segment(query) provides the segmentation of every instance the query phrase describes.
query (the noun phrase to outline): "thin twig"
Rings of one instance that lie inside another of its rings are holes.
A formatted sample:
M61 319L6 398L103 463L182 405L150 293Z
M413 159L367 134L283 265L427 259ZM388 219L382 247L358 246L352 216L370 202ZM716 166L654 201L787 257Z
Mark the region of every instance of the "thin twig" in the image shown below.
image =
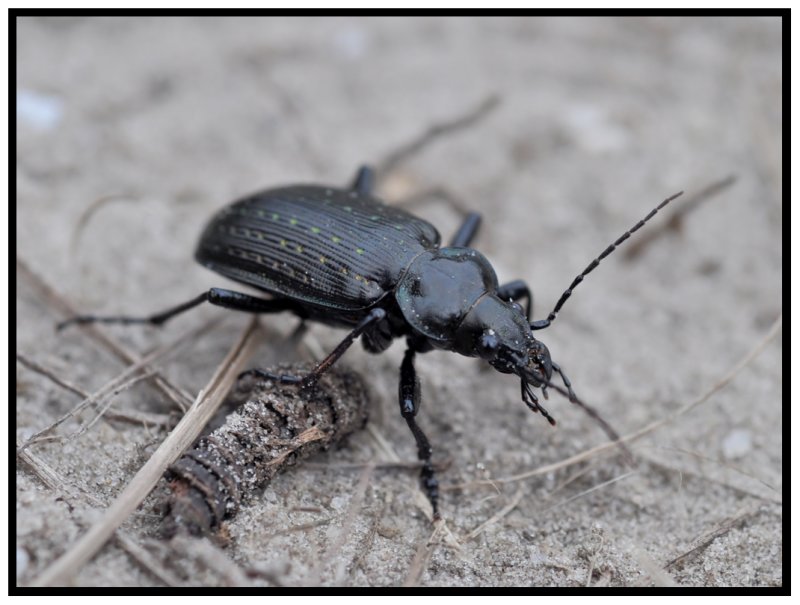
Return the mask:
M762 339L745 355L719 380L704 394L683 406L674 412L640 429L621 438L620 442L631 443L653 432L662 426L674 421L704 403L719 391L730 383L737 374L755 359L780 331L782 324L782 313L775 321ZM510 483L553 472L592 458L617 446L617 442L608 442L586 450L563 460L528 471L507 477L488 480L476 480L469 483L473 485L485 484Z
M682 564L696 556L718 538L722 536L743 523L757 512L757 508L750 508L739 512L732 518L724 520L719 526L698 539L695 547L673 559L664 565L664 569L667 570L677 565Z
M165 569L162 562L158 561L153 555L120 529L116 529L114 537L120 547L128 553L141 567L164 583L167 587L173 587L180 586L181 582L175 575Z
M27 280L32 287L38 291L39 297L66 317L72 317L79 314L76 310L65 298L29 267L25 261L17 256L16 261L17 272ZM105 332L90 324L81 324L80 329L98 343L126 364L133 364L140 361L140 357L112 339ZM179 409L185 411L192 399L178 387L172 384L161 375L153 379L156 388L169 399L174 402ZM222 316L207 325L207 328L220 321Z
M379 450L383 451L391 464L401 464L401 459L399 456L394 450L390 443L374 423L369 423L367 426L367 431L373 439Z
M599 544L594 550L589 560L589 568L587 573L587 577L586 586L590 587L596 561L598 555L602 549L605 541L605 536L601 533L599 536Z
M575 495L552 505L542 510L542 513L549 511L555 508L560 508L575 500L585 496L591 493L604 488L612 484L620 481L632 475L637 473L637 471L631 471L629 472L594 486Z
M191 407L179 423L106 511L101 519L33 582L34 586L58 585L67 582L105 543L115 530L139 505L156 484L165 471L197 437L217 409L250 355L256 347L257 320L254 318L218 368L205 388L201 390Z
M551 501L555 496L569 485L592 471L599 466L599 460L593 460L566 477L564 480L555 487L545 496L544 501Z
M180 532L170 540L169 546L178 560L193 559L201 563L208 569L212 571L225 581L227 586L242 587L253 586L245 572L224 553L206 538L195 538Z
M107 204L116 201L128 201L138 199L134 194L110 194L99 198L90 203L80 214L72 232L70 240L70 248L72 255L76 252L81 234L94 214Z
M450 120L432 124L422 134L411 141L399 147L387 155L380 162L376 163L375 172L378 179L382 178L398 165L440 137L471 126L480 120L500 104L500 99L499 95L491 95L482 101L476 108L457 118Z
M306 585L315 585L319 584L322 571L330 562L339 560L338 554L342 547L352 535L352 528L357 514L361 509L366 492L373 473L373 467L369 465L363 469L353 495L350 500L345 516L341 524L340 530L334 541L320 558L316 565L311 569L305 582ZM333 580L338 581L337 576Z
M380 511L375 516L371 518L370 528L367 534L360 542L356 548L356 554L351 561L348 567L351 579L354 573L358 571L367 555L371 552L379 527L383 520L389 504L389 499L384 500Z
M360 470L367 466L371 466L376 470L410 470L421 469L424 463L420 461L402 461L398 462L376 463L369 462L339 463L310 462L304 464L304 468L308 470ZM452 464L452 458L450 458L432 464L434 471L439 472L446 471Z
M173 352L206 331L209 326L209 322L206 323L187 332L169 344L160 348L134 363L113 379L104 385L97 391L86 398L68 412L52 423L27 439L19 448L24 449L36 442L42 440L42 437L49 433L65 421L77 415L89 406L98 402L123 383L138 372L143 371L148 365Z
M677 471L685 474L703 478L705 480L717 483L734 490L756 497L779 503L782 503L781 490L777 487L771 484L752 473L750 473L732 465L723 459L708 456L704 456L699 453L681 448L668 448L663 446L656 449L664 450L686 454L700 461L711 462L723 468L738 474L759 483L775 494L775 498L768 498L753 491L747 490L722 480L711 477L701 472L666 464L663 461L651 456L644 455L644 458L650 463L673 472Z
M92 396L86 391L66 380L56 375L53 371L48 369L21 353L17 353L16 358L21 364L30 370L47 378L54 383L68 391L73 393L85 399Z
M426 569L434 548L437 544L436 540L446 527L444 518L435 522L433 531L428 539L420 544L410 565L408 573L403 583L404 587L410 587L417 586L424 571Z
M393 202L393 206L404 208L410 208L418 205L429 204L432 199L439 198L462 215L467 216L472 210L464 201L443 187L434 187L429 189L423 190Z
M131 388L136 384L153 376L154 372L148 372L132 378L115 388L106 398L106 403L102 405L92 419L84 423L75 431L66 438L69 440L74 440L78 438L86 432L95 426L98 421L103 418L109 409L115 397L122 392Z
M642 547L634 546L631 550L632 557L636 560L640 567L647 575L633 585L638 586L653 584L657 587L677 587L679 585L671 575L661 568L660 564L653 559Z
M163 414L133 410L123 411L112 407L106 412L105 416L108 420L112 420L134 424L138 426L151 427L171 428L177 421L175 416L168 414Z
M524 494L523 486L520 486L515 494L507 505L496 513L486 521L472 531L467 535L465 540L469 540L473 539L482 533L487 528L507 515L517 507Z
M634 241L629 244L623 258L631 260L639 256L646 247L669 231L677 231L681 228L685 215L694 210L702 203L731 186L736 180L735 175L730 175L725 178L709 185L694 195L686 197L682 202L674 204L668 217L657 226L644 232Z
M111 407L107 411L105 415L108 419L122 421L139 425L145 425L167 427L171 424L171 417L166 414L161 414L131 410L124 411L115 409ZM30 370L47 378L60 387L85 399L92 397L89 392L59 376L52 370L44 367L35 361L20 353L15 356L19 362Z
M102 507L106 504L94 495L73 485L66 480L52 467L30 450L26 450L19 456L19 460L25 464L57 497L81 501L95 507ZM179 585L179 580L170 574L143 549L125 532L121 529L117 529L114 535L115 540L121 548L130 554L137 563L167 585L172 586ZM77 521L75 522L83 529L82 525Z

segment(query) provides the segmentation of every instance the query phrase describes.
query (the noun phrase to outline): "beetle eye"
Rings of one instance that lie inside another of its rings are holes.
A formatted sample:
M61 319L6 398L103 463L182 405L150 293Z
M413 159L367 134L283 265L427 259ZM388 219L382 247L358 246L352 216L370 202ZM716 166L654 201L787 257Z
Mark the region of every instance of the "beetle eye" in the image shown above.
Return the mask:
M493 329L486 329L481 335L479 339L477 349L481 358L489 360L493 359L496 355L499 347L499 342L496 334Z

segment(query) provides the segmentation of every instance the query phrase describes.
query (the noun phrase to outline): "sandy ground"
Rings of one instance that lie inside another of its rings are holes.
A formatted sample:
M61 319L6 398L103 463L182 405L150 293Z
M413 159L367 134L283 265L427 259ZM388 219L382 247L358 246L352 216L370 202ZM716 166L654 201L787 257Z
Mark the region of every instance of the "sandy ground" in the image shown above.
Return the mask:
M378 188L392 204L417 195L415 210L449 236L460 221L459 211L430 190L443 190L462 207L480 210L486 219L476 244L493 262L502 281L525 278L535 290L535 318L543 318L573 277L610 242L668 194L685 189L687 197L732 174L737 181L686 216L681 230L668 231L631 260L621 252L609 258L577 291L552 327L540 334L581 395L624 435L666 418L711 390L767 333L782 311L781 23L776 19L24 19L19 23L17 89L17 352L89 394L122 373L127 365L80 329L56 334L64 300L84 312L140 314L164 308L227 282L191 261L196 238L210 214L232 199L260 188L296 182L347 183L362 162L379 163L432 125L456 119L495 94L502 103L473 126L439 138L389 171ZM434 535L414 471L386 466L393 461L414 462L415 446L395 403L402 343L375 357L355 346L342 362L370 382L373 400L370 427L341 446L278 478L230 523L227 549L158 542L157 490L119 531L146 553L138 558L111 541L70 580L80 586L191 584L503 586L780 586L782 582L782 339L780 329L764 350L707 400L632 444L638 466L628 469L614 451L563 463L606 440L592 420L554 393L548 404L559 425L554 429L520 403L518 381L451 354L434 353L418 358L424 401L420 419L442 464L444 527ZM63 439L36 444L28 451L52 474L49 484L21 461L16 474L17 583L30 584L97 519L166 436L167 426L106 419L70 439L80 424L71 418L53 433ZM249 318L204 307L161 328L104 327L109 338L140 355L166 345L214 318L224 319L157 364L161 374L191 397L203 388ZM16 436L23 441L73 408L82 398L18 362ZM177 407L146 379L109 400L114 411L175 422ZM264 365L299 356L283 339L297 323L290 315L261 319L271 337L248 365ZM305 339L308 350L329 351L344 334L316 325ZM154 559L160 578L146 567Z

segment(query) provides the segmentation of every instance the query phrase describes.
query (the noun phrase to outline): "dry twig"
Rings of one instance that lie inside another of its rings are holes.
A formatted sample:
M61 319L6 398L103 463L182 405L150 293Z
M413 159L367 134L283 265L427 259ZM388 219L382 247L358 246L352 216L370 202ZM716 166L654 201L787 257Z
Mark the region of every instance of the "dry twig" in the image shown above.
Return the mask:
M25 278L38 293L40 298L49 304L64 316L69 317L78 315L76 309L58 292L33 271L21 258L17 257L16 262L16 267L18 274ZM84 324L79 327L86 334L126 364L134 364L140 361L139 356L123 347L96 326ZM162 376L156 376L153 381L158 390L176 404L179 409L185 411L192 399L178 387L172 384ZM215 321L221 321L220 317Z
M219 406L256 345L257 320L253 319L221 364L205 388L201 390L191 407L180 422L107 510L104 516L66 552L32 582L33 586L59 585L67 582L105 543L118 527L139 505L156 484L166 469L197 437Z
M375 169L376 177L380 179L410 157L419 152L438 138L473 125L484 117L500 104L500 99L499 95L491 95L482 101L476 108L465 114L454 119L432 124L422 134L406 144L399 147L390 153L382 160L376 164Z
M742 524L757 512L757 508L753 507L741 511L734 516L721 522L719 526L702 536L696 540L696 546L671 560L664 565L664 569L668 570L673 567L680 565L690 560L695 557L717 539Z
M706 187L697 193L672 206L669 216L656 227L650 229L640 234L636 240L630 243L624 253L623 258L631 260L639 256L646 247L669 231L679 231L686 216L704 202L731 186L736 180L736 176L731 175Z
M621 438L619 442L630 443L643 437L653 432L662 426L674 421L705 402L731 382L739 372L752 362L775 337L780 331L782 324L782 313L775 321L762 339L749 351L720 379L707 391L699 397L686 404L674 412L640 429ZM507 477L473 481L468 485L506 483L524 480L532 477L549 473L565 468L592 458L617 446L618 442L608 442L584 451L563 460L528 471Z

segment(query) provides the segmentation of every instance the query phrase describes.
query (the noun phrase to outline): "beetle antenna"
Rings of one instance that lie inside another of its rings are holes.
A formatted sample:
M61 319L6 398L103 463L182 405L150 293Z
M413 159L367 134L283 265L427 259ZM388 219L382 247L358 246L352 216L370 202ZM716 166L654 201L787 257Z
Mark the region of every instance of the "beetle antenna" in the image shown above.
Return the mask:
M578 406L582 408L603 430L612 441L619 447L623 454L625 460L628 465L633 466L634 462L633 454L616 431L612 428L610 424L602 418L597 410L580 400L571 389L567 390L548 381L546 384Z
M583 272L576 277L568 288L563 293L552 311L546 319L532 322L530 326L532 330L537 330L546 328L554 321L558 313L573 291L583 280L592 271L599 265L601 261L609 255L620 245L652 218L656 213L670 202L684 193L681 191L664 200L652 210L642 219L610 245L596 258L586 267Z

